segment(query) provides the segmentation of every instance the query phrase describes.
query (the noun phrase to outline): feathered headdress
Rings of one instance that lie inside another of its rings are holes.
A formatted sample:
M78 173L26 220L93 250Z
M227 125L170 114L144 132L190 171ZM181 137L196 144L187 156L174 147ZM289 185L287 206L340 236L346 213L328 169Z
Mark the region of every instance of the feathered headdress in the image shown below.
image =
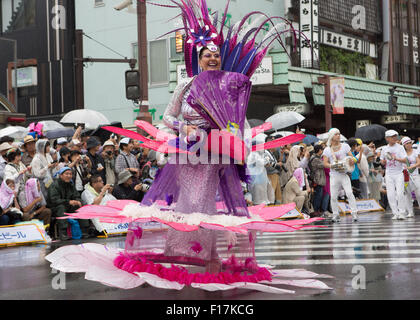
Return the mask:
M219 32L217 29L219 23L217 11L214 15L213 22L205 0L179 0L180 2L173 0L170 1L181 9L181 15L184 27L170 32L177 31L184 29L186 38L185 40L184 51L187 74L192 77L200 73L200 69L198 61L199 52L203 47L218 46L220 49L222 64L221 70L241 73L251 77L265 56L273 42L277 40L287 53L281 36L288 32L292 33L295 45L297 40L296 32L291 23L280 16L270 17L259 11L254 11L244 16L242 20L229 28L226 37L223 30L225 26L230 0L228 0L220 25ZM257 42L257 38L263 29L268 32L261 40ZM251 23L247 22L252 16L258 17ZM272 26L268 30L264 28L267 24ZM276 19L282 21L279 23L273 23Z

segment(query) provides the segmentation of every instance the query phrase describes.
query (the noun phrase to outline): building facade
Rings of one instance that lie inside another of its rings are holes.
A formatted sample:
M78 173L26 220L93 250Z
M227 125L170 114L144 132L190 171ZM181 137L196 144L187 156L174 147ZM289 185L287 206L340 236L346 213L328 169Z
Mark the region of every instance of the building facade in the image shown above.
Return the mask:
M0 40L0 70L8 70L0 76L0 93L7 97L13 105L17 105L18 112L26 114L27 122L49 119L57 120L65 113L76 108L75 101L76 92L75 91L74 53L75 33L74 1L66 0L47 0L43 1L31 0L0 0L0 37L17 41L18 74L17 79L18 88L15 88L15 82L12 70L15 65L13 43ZM16 104L16 90L18 99Z

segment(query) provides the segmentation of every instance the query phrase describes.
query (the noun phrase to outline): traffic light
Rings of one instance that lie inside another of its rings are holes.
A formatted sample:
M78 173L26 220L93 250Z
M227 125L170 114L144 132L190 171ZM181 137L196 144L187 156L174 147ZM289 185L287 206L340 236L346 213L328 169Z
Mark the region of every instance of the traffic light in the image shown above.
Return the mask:
M397 105L398 98L395 94L396 87L392 87L394 88L389 89L390 93L389 100L389 114L393 115L397 114L398 108L398 103Z
M141 96L140 81L140 74L138 70L129 70L125 72L125 78L126 94L126 98L129 100L139 100Z

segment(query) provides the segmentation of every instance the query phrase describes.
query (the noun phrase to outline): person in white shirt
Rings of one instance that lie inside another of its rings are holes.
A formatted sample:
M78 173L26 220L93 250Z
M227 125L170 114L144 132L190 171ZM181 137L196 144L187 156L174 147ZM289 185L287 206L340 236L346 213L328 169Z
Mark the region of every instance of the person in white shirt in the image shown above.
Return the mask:
M405 208L406 210L404 191L404 176L403 172L407 159L407 154L403 146L397 143L398 139L398 132L394 130L389 130L385 132L385 137L388 143L389 144L382 148L380 159L382 165L386 167L385 178L388 201L392 211L393 215L392 219L396 219L405 220Z
M340 142L340 130L334 128L329 131L329 137L326 148L324 150L323 154L324 168L330 168L330 180L331 206L333 213L332 222L338 222L340 217L339 214L338 198L341 187L343 188L347 197L351 210L352 217L354 222L358 220L358 213L356 201L352 188L350 177L345 172L337 171L337 168L333 165L338 161L350 161L349 165L353 165L358 161L352 155L350 146L348 144ZM345 160L348 156L349 158Z
M104 185L104 181L100 175L94 175L90 177L90 182L85 185L85 189L81 195L82 205L106 205L108 201L117 199L112 195L112 187L110 184ZM105 227L100 223L99 219L96 218L91 220L98 232L103 232Z
M6 155L7 151L11 149L13 147L7 142L2 142L4 143L0 144L0 183L2 182L4 177L4 173L5 167L7 163Z
M420 203L420 177L418 169L420 166L420 154L418 150L413 149L413 142L409 137L404 137L401 141L401 143L405 149L407 154L407 170L409 173L409 177L410 177L408 186L405 193L406 195L407 212L408 212L407 218L414 218L414 213L412 193L414 192L416 196L417 202Z

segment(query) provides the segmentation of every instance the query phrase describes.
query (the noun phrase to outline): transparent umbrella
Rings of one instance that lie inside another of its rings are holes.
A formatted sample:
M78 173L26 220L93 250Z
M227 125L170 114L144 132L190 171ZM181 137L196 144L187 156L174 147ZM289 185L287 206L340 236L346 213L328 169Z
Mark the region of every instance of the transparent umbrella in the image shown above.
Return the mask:
M43 124L43 131L46 132L53 130L61 129L65 129L65 126L62 124L56 121L50 120L44 120L46 121L41 121L39 122Z
M29 130L30 129L20 126L10 126L0 130L0 137L7 136L11 137L17 140L23 140L24 137L28 134Z
M272 128L273 130L277 130L289 127L299 123L306 119L305 118L305 117L300 114L296 112L291 111L289 112L280 112L273 115L266 119L266 122L271 122L272 124Z
M109 125L110 121L101 113L97 111L88 109L78 109L70 112L63 116L63 117L60 121L61 123L84 124L86 129L95 129L99 126L104 125Z

